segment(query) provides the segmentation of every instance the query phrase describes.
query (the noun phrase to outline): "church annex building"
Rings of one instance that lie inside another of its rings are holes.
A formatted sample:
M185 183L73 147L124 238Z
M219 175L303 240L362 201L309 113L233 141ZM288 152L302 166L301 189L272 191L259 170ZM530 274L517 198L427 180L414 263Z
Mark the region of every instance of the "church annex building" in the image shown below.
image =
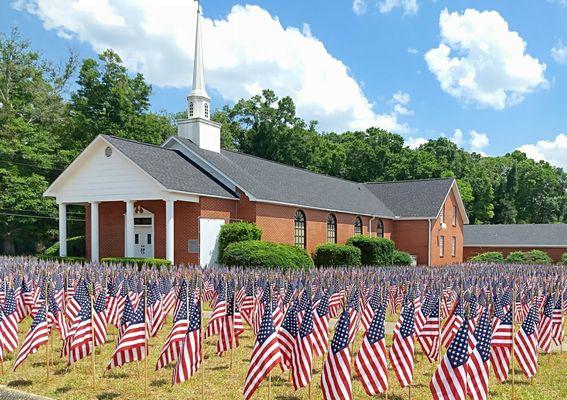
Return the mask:
M220 149L220 125L210 120L210 99L205 88L200 18L198 14L192 91L188 97L188 118L178 121L178 132L159 146L102 135L94 139L90 144L47 189L44 195L54 197L59 205L59 229L60 255L66 256L66 205L83 204L86 210L87 257L94 262L104 257L147 257L166 258L175 263L209 264L215 262L218 232L223 224L241 220L256 223L263 231L262 240L298 245L312 253L316 246L326 242L343 243L354 234L381 236L394 240L397 248L413 255L418 264L439 265L463 262L463 227L469 221L454 178L376 183L357 183L292 167L245 154Z

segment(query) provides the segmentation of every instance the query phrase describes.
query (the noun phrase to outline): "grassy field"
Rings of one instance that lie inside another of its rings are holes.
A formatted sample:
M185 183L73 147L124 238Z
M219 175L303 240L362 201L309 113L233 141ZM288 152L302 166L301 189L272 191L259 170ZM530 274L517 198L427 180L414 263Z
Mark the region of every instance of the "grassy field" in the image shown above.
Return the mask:
M51 339L54 345L50 354L53 364L50 369L50 380L46 382L46 348L42 347L39 352L29 357L15 373L11 370L15 354L8 355L4 365L4 373L0 378L0 384L23 391L60 399L136 399L144 397L144 373L142 361L138 366L134 363L109 372L103 378L103 371L111 356L115 343L111 332L108 343L96 351L96 392L92 389L91 358L80 361L74 368L66 369L66 361L59 357L60 341L56 335ZM211 338L205 346L204 381L204 399L242 399L242 386L247 370L253 343L251 331L249 327L241 337L241 346L232 354L233 365L230 369L231 355L219 358L214 354L215 342ZM567 399L567 351L563 354L540 355L540 370L531 383L526 380L518 368L516 372L516 399ZM156 360L172 322L169 316L168 323L157 337L150 340L150 355L148 361L148 398L171 399L201 399L202 369L187 383L171 386L172 368L154 372ZM431 399L428 384L436 366L429 363L418 350L414 382L411 392L413 399ZM287 373L281 375L279 369L272 373L271 399L308 399L308 389L294 392ZM491 379L490 390L490 399L511 399L512 383L498 384ZM408 389L400 389L392 371L389 371L390 382L389 399L408 399ZM322 361L319 357L314 362L314 375L312 383L312 399L320 399L320 374ZM353 386L355 399L368 398L355 376ZM255 399L268 399L268 381L259 386ZM28 318L21 326L20 343L28 329L30 322ZM357 352L360 337L354 347ZM388 346L392 340L388 334Z

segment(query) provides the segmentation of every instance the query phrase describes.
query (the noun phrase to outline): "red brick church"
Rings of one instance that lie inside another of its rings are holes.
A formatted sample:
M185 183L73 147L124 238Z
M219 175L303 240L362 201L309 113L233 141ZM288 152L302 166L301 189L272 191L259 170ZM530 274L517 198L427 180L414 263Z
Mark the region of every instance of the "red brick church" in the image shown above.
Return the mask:
M87 257L93 261L106 257L147 257L166 258L176 263L210 264L215 262L218 232L223 224L241 220L255 222L263 231L263 240L294 244L312 252L317 245L328 242L343 243L354 234L381 236L394 240L396 247L413 255L418 264L441 265L463 261L463 225L469 221L454 178L374 183L358 183L315 173L252 156L220 149L220 124L210 120L210 99L205 88L200 19L198 14L192 90L188 98L187 119L178 120L178 133L159 146L102 135L97 137L48 188L44 195L54 197L59 205L59 223L60 255L66 256L66 205L83 204L86 210Z

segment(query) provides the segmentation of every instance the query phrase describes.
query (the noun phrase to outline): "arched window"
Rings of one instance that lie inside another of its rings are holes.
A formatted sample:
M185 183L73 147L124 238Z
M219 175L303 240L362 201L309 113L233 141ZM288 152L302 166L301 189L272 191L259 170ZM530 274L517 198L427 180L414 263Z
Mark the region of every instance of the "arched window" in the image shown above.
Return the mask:
M189 117L192 117L194 114L194 107L193 102L190 102L189 105Z
M380 219L378 219L376 225L376 236L379 237L383 237L384 235L384 228L383 221Z
M204 108L205 118L209 118L209 104L207 103L205 103Z
M306 248L306 220L305 215L302 210L297 210L295 214L294 222L295 240L295 244L297 247Z
M333 214L329 214L327 221L327 242L332 243L336 243L337 241L337 225L336 218Z
M360 217L356 217L355 221L354 222L354 234L357 235L362 235L363 233L362 221Z

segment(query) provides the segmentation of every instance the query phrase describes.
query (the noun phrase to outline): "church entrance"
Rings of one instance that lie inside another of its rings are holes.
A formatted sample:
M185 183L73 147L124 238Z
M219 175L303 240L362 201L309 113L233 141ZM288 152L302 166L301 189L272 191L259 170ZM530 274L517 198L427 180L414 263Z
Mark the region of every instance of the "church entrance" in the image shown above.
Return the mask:
M139 258L154 258L154 214L140 207L136 212L134 219L134 257Z

